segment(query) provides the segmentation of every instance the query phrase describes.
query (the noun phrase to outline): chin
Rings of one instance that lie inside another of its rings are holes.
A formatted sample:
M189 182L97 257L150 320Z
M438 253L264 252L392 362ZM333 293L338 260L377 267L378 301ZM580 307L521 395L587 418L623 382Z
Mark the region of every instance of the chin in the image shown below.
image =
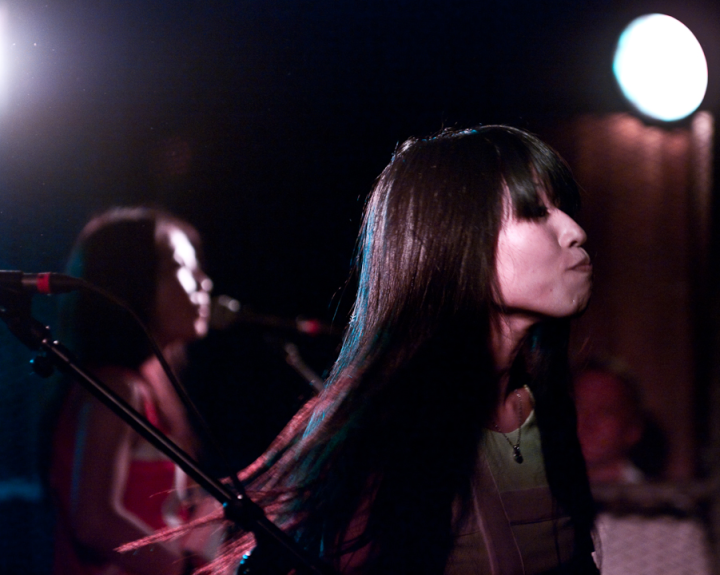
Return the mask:
M582 316L585 312L589 306L589 300L585 302L580 306L578 306L574 312L570 314L569 315L568 317L572 318L576 318Z
M194 327L194 339L200 339L205 337L208 333L209 327L208 322L204 319L200 319L195 322Z
M573 298L572 303L572 309L567 316L571 318L581 316L585 312L589 305L591 292L588 290L584 295Z
M589 303L589 298L580 301L574 300L569 304L563 305L559 305L545 313L543 316L557 319L568 318L572 319L581 316L587 308Z

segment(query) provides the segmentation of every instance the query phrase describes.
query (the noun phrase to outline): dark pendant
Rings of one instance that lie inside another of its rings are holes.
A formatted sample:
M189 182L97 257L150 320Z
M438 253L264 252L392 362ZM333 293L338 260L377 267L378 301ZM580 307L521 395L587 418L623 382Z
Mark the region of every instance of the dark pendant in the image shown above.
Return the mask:
M515 461L519 464L523 463L524 459L520 451L520 450L519 446L513 446L513 457Z

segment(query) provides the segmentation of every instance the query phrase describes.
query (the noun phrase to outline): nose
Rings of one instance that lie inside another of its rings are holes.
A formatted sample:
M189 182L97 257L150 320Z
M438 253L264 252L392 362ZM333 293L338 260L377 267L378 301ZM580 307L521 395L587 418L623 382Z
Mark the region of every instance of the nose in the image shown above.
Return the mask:
M560 210L557 210L559 233L559 242L564 247L580 247L587 241L587 236L583 228L570 216Z

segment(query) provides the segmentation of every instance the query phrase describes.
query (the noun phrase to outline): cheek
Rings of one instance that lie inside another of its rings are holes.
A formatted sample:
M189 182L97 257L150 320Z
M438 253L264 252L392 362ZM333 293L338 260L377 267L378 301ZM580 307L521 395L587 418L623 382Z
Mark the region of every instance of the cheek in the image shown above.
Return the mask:
M533 282L538 280L544 270L549 272L555 253L546 237L538 233L528 233L523 227L500 235L497 248L496 263L498 279L508 282Z
M523 274L526 270L526 263L523 251L519 249L515 238L502 234L499 240L496 257L496 274L502 297L507 298L517 287L518 283L523 281Z
M498 260L497 271L497 278L502 298L507 305L519 304L528 305L537 298L545 299L554 292L557 287L557 277L555 271L550 266L544 265L541 258L542 254L535 254L529 250L518 250L511 254L507 254L502 258Z
M186 311L193 307L189 296L177 280L173 279L160 282L158 289L156 307L157 320L164 325L174 325L182 320L187 315Z

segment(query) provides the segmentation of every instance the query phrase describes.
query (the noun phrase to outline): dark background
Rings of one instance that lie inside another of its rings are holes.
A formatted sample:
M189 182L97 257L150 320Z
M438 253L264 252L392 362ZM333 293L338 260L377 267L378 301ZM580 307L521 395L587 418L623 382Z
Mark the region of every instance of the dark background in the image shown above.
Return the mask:
M228 293L263 310L291 316L301 313L330 318L334 295L345 279L364 198L398 142L411 135L425 135L445 127L501 122L537 131L561 117L626 109L610 73L615 39L633 16L659 10L681 18L704 43L712 71L717 55L718 10L712 2L529 1L326 1L161 2L155 1L92 2L79 0L60 3L17 1L8 5L6 23L7 103L0 116L0 220L3 258L11 268L61 269L73 237L91 214L109 205L156 202L193 221L205 238L208 269L219 293ZM718 90L713 73L705 108L715 106Z
M0 90L0 268L30 271L61 271L75 236L91 215L110 206L143 203L162 205L195 224L204 238L207 271L215 281L216 292L229 294L257 310L285 318L304 315L343 325L352 293L340 298L347 278L364 198L399 142L412 135L426 135L445 127L504 122L539 133L575 115L628 111L612 79L611 65L616 39L632 17L658 11L677 17L693 30L707 53L711 81L703 109L718 110L719 5L710 0L640 2L613 0L395 0L304 0L186 1L128 0L43 2L15 0L1 3L0 54L6 88ZM0 327L0 554L0 567L42 573L47 567L46 554L27 554L27 541L49 542L37 466L37 399L46 384L30 373L27 353ZM237 329L215 338L216 344L199 353L211 370L206 388L197 392L203 406L235 411L240 426L249 407L241 398L219 402L217 392L240 378L225 369L253 360L252 372L262 381L293 380L279 393L283 407L265 433L269 436L289 413L304 390L293 374L274 375L287 369L272 351L251 353L252 345ZM333 342L299 340L310 362L320 373L332 358ZM54 301L37 297L36 310L51 324L54 318ZM233 443L238 461L249 456ZM267 414L273 407L266 402L258 413ZM12 537L1 531L11 525Z

